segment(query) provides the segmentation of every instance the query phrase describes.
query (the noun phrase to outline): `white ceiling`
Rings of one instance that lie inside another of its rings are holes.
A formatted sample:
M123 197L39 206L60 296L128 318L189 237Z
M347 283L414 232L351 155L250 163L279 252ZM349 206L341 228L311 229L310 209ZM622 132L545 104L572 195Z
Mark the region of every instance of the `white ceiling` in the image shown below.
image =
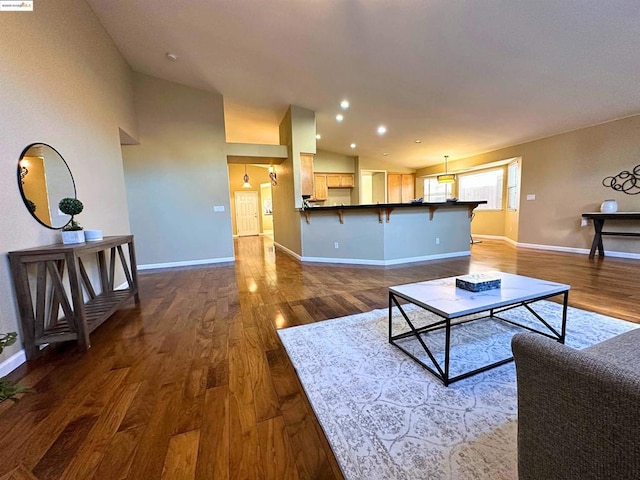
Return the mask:
M278 143L278 124L290 103L316 111L319 149L379 159L416 168L442 162L446 153L451 160L639 113L640 107L640 3L636 0L131 0L87 0L134 71L224 94L228 142ZM344 97L352 103L341 125L334 120ZM375 130L380 123L388 127L387 135L378 136ZM174 52L179 59L171 63L164 54Z

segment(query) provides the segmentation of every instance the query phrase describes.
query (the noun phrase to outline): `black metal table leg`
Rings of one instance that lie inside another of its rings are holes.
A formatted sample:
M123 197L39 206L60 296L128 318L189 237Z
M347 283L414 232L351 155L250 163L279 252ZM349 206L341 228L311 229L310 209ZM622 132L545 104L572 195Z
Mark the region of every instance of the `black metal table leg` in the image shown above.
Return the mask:
M593 219L594 231L595 231L593 240L589 255L589 258L594 258L596 248L598 248L598 252L600 256L604 256L604 251L602 239L602 232L604 223L604 219Z

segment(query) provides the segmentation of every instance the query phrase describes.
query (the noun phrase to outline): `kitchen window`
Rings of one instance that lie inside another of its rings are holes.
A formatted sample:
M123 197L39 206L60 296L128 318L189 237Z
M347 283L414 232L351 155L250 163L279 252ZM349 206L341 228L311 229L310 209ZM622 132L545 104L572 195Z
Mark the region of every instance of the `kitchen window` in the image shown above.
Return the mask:
M518 209L518 204L519 194L518 190L519 178L519 168L518 161L514 161L508 165L507 172L507 209L514 210Z
M424 195L423 200L426 202L443 202L451 196L451 185L453 184L447 183L449 184L438 183L436 177L430 177L424 179Z
M487 204L478 205L477 210L502 210L504 168L500 168L474 173L458 175L458 195L460 201L467 201L486 200Z

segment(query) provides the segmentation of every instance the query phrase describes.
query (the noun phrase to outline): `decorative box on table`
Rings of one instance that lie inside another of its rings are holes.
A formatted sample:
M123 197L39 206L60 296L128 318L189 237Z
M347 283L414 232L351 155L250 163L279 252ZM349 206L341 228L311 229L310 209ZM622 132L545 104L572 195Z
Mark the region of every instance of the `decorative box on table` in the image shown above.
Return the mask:
M462 276L456 278L456 287L473 292L479 292L501 288L501 281L500 277L494 274L482 273L475 273Z

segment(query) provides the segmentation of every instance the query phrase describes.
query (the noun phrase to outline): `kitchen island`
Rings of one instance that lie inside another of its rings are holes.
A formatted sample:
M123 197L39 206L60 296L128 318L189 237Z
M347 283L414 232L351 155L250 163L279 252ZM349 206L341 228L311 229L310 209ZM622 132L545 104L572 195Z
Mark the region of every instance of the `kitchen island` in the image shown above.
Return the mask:
M470 222L474 208L486 201L450 202L433 203L401 203L366 205L345 205L323 206L300 209L300 225L302 245L301 261L377 265L389 265L470 255Z

